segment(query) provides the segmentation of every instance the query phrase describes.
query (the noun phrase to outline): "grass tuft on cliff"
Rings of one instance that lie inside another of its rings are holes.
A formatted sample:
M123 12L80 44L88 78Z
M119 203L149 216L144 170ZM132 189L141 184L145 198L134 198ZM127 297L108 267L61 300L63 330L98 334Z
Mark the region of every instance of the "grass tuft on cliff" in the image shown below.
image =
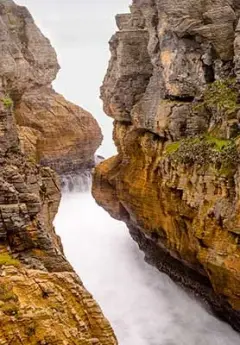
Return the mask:
M238 89L236 83L236 78L228 78L230 79L218 80L208 85L203 94L203 97L201 102L193 104L193 110L198 110L200 109L205 110L211 113L215 123L215 125L220 124L225 120L229 120L235 118L237 113L240 109Z
M2 253L4 254L0 254L0 266L6 265L4 266L12 266L19 267L20 265L20 261L13 258L7 253Z

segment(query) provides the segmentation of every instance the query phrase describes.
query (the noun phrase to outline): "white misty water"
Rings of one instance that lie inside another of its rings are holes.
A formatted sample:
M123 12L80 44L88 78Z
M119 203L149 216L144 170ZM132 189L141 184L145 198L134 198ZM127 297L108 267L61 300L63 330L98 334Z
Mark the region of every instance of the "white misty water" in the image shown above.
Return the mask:
M59 212L56 218L55 223L58 234L62 237L65 253L86 286L93 295L100 305L105 315L111 323L119 340L119 345L236 345L240 343L240 337L231 327L212 316L199 303L189 296L166 276L144 262L143 254L139 250L137 246L131 238L124 224L113 219L102 209L97 205L89 193L68 193L63 196Z

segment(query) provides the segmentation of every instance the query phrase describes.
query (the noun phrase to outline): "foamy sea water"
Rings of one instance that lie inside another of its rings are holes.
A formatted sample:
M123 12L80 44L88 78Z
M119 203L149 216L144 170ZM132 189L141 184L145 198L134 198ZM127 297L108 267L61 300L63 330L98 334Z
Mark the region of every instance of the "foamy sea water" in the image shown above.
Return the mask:
M105 315L111 323L119 340L119 345L235 345L240 344L240 336L229 326L208 313L201 304L172 282L169 277L145 263L143 255L129 235L125 225L113 219L95 203L90 193L64 193L58 214L55 221L57 233L61 236L66 255L83 281L88 290L92 293L100 305Z

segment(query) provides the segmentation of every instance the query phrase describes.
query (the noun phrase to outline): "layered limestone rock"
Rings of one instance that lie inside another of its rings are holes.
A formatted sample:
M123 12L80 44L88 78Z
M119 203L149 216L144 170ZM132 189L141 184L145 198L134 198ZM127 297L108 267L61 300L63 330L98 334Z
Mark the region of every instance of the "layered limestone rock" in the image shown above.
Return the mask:
M64 256L60 239L55 233L52 223L57 211L60 199L60 190L58 178L50 168L37 166L23 156L20 150L20 144L12 109L0 101L0 160L1 164L0 177L0 343L4 345L17 344L50 344L68 345L118 344L109 324L91 295L87 292L82 283Z
M15 114L18 125L23 148L24 152L34 160L45 166L49 166L61 174L72 172L84 171L91 168L95 165L94 155L101 142L101 131L96 121L91 114L79 107L65 100L64 97L56 93L45 88L40 90L32 90L24 94L20 103L16 103Z
M17 123L19 127L20 137L22 144L22 150L34 160L44 165L52 167L60 173L83 170L94 166L94 155L102 140L101 130L91 114L79 107L67 101L52 89L51 84L56 77L59 67L56 54L49 41L36 26L32 17L25 7L17 6L10 0L3 0L0 4L0 86L5 102L13 102Z
M240 6L237 1L210 1L134 0L131 9L131 13L117 16L118 31L110 41L112 58L101 91L105 112L114 119L114 140L118 150L118 155L100 164L94 172L93 196L112 216L126 222L134 239L145 252L147 261L156 266L182 285L189 288L209 304L218 315L240 331L240 201L239 186L240 178L239 137L240 133L239 70L239 28Z
M69 165L79 167L92 161L95 148L101 137L100 130L91 116L80 108L69 103L51 89L50 84L54 78L58 69L55 54L49 43L38 30L26 8L17 6L10 0L2 0L0 4L0 175L0 344L5 345L116 345L117 341L109 323L104 317L99 307L65 258L60 238L56 235L53 225L53 220L57 212L60 200L60 185L58 176L51 168L35 164L36 160L51 165L64 172ZM24 145L29 156L24 155L21 145ZM21 144L19 131L23 139ZM96 141L91 137L95 135Z

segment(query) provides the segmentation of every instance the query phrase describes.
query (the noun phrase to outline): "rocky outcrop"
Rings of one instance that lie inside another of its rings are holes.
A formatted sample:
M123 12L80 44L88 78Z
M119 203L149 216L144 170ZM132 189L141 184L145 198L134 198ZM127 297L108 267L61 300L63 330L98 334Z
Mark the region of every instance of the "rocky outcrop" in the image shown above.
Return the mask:
M26 8L15 5L13 1L5 0L0 3L0 89L3 93L5 103L13 104L22 144L22 150L34 160L46 166L50 166L62 174L67 172L83 170L94 166L94 155L102 140L101 131L95 119L85 110L67 101L53 90L51 84L56 77L59 67L56 54L48 39L44 37L35 24L31 16Z
M131 13L117 16L118 31L110 41L112 58L101 91L105 112L114 119L114 140L118 150L118 155L100 164L94 172L93 196L113 217L125 221L133 238L138 242L141 249L146 252L146 260L168 274L177 282L193 291L211 306L215 313L228 322L236 329L240 331L240 228L239 207L240 203L239 186L240 179L239 138L240 133L239 70L239 29L240 7L237 1L196 1L134 0L131 9Z
M20 102L16 104L15 111L16 120L19 127L20 137L22 144L23 151L34 160L45 166L49 166L61 174L65 174L71 172L79 172L92 168L95 164L94 155L101 142L101 131L96 121L91 114L79 107L65 100L64 97L56 93L45 88L40 90L31 90L23 95Z
M60 199L60 188L57 176L50 168L37 166L31 161L27 160L21 152L16 123L14 119L12 109L0 102L0 159L1 163L0 180L0 317L0 342L7 345L12 344L77 344L117 344L113 331L92 296L88 293L64 256L60 239L55 233L52 223L57 211Z
M36 160L54 166L60 170L65 170L70 161L69 153L73 154L77 166L91 160L100 132L91 115L66 101L51 89L50 84L58 69L55 54L48 41L39 32L26 8L16 6L11 0L2 0L0 4L0 131L0 306L0 344L5 345L31 345L35 344L62 345L116 345L117 341L109 323L104 317L99 307L65 258L60 238L56 235L53 225L53 220L57 212L61 196L59 179L55 172L48 167L36 165ZM19 137L19 131L23 139L29 156L24 155ZM92 143L88 138L96 134L96 142ZM87 137L88 126L94 126Z

